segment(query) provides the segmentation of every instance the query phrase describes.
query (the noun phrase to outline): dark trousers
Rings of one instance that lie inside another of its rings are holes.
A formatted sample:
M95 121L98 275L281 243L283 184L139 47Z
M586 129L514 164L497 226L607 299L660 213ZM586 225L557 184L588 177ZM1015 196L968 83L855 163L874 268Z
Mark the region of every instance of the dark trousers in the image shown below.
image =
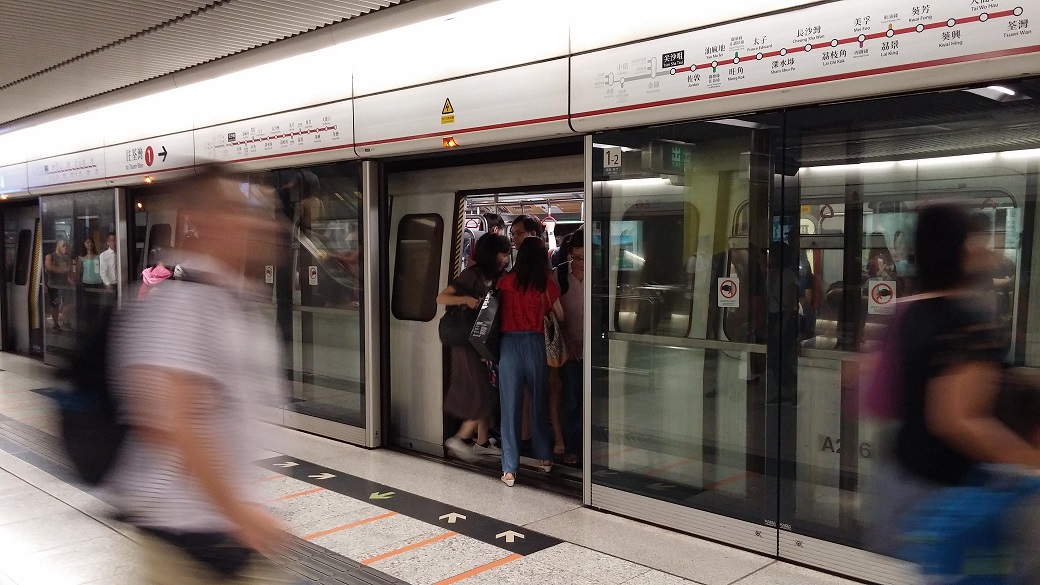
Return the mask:
M561 415L566 453L581 456L582 452L583 424L583 362L578 360L571 360L562 365L559 371L563 388L562 410Z

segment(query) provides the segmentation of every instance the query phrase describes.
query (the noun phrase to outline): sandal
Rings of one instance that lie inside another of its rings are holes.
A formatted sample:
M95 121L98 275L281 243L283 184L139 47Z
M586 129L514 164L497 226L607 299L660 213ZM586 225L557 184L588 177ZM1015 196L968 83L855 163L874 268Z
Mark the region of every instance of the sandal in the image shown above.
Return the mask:
M501 478L501 481L509 487L513 487L515 480L515 473L504 473Z
M566 454L563 458L563 464L570 466L578 466L579 462L578 456L574 454Z
M565 453L565 446L563 445L555 445L553 449L553 455L556 456L563 456Z
M539 461L538 467L545 473L550 473L552 469L553 464L554 463L550 460Z

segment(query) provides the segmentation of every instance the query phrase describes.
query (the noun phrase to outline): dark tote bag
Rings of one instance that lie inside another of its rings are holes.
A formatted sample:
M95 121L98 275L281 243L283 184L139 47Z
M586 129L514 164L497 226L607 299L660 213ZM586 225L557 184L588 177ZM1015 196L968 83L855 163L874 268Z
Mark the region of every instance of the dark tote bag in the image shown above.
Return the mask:
M442 344L449 347L460 346L470 345L470 333L477 318L478 310L459 307L450 307L439 321L439 336Z
M494 362L498 362L500 353L500 301L494 291L490 291L484 297L477 316L469 335L469 341L477 351L484 359Z

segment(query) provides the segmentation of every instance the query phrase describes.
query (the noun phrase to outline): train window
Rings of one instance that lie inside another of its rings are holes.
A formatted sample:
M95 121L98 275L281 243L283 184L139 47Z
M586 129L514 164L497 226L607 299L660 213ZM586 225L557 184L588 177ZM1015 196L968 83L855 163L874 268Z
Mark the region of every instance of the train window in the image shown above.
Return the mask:
M17 252L16 261L14 269L14 283L19 286L24 286L28 283L33 244L33 234L32 230L24 229L18 232L17 239Z
M621 220L612 222L610 247L618 278L617 299L615 305L615 326L618 332L673 336L685 336L690 330L692 307L692 273L689 260L684 253L684 246L676 246L677 233L696 241L699 219L696 208L688 203L669 204L637 204L627 209Z
M399 320L430 321L436 316L437 307L435 301L438 292L444 227L442 218L435 214L411 214L402 218L399 225L396 246L395 271L393 277L393 294L390 306L394 316Z

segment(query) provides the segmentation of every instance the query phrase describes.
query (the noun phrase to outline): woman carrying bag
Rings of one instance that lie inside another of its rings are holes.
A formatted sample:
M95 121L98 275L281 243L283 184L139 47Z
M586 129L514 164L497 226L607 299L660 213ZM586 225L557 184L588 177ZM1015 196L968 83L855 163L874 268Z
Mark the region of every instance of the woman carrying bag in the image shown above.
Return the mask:
M475 264L465 270L437 296L436 303L449 307L441 325L442 342L450 346L451 360L450 380L443 407L444 413L463 421L455 435L445 440L445 447L454 456L465 461L474 462L484 455L500 455L500 450L491 445L488 436L491 418L496 406L488 368L476 350L468 341L469 333L481 302L508 265L511 247L507 238L496 234L486 234L477 241L475 248Z
M498 286L501 296L501 356L499 368L499 391L502 415L501 425L503 482L510 487L514 484L519 465L518 443L521 421L523 390L526 384L531 393L531 425L534 454L540 461L539 468L548 473L552 466L553 439L549 423L548 404L548 370L544 330L544 318L551 310L559 320L563 320L559 286L551 279L546 246L540 238L528 237L520 244L516 261L511 272L500 280Z

